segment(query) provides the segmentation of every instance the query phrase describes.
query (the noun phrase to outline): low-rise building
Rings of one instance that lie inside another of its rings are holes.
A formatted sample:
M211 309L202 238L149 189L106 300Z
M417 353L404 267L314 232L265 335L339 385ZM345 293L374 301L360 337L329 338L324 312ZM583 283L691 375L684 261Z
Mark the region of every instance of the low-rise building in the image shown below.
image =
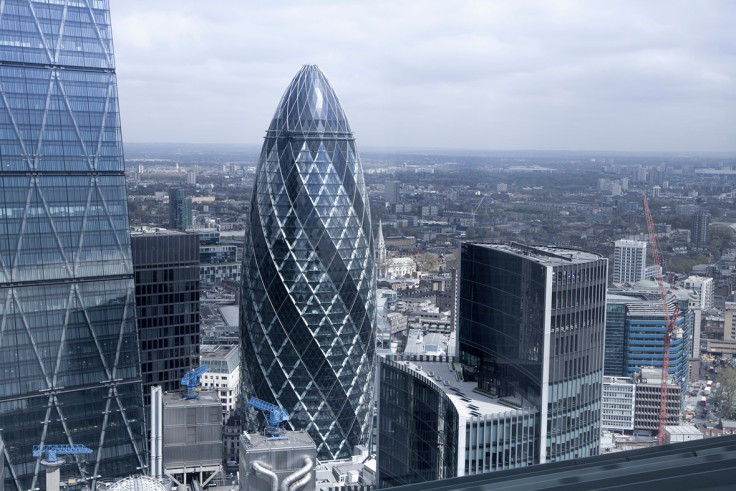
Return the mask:
M659 429L659 416L661 404L661 397L662 371L658 368L642 368L634 375L633 380L636 385L635 392L635 406L634 429L655 432ZM681 387L670 374L667 383L667 397L666 402L667 426L675 426L679 424L681 403Z
M237 262L230 263L208 264L200 264L200 278L202 283L209 284L221 283L227 280L239 282L241 277L241 263Z
M666 444L674 443L678 443L687 441L703 439L704 437L703 433L694 426L690 425L680 425L676 426L666 426Z
M240 347L231 345L202 345L201 350L201 363L208 366L210 370L201 376L201 382L203 389L217 391L222 407L224 422L234 409L240 390Z
M402 313L396 312L388 312L385 317L386 322L390 328L392 336L393 335L406 331L408 328L408 317Z
M634 431L636 386L630 377L613 377L603 376L603 390L601 424L602 429L620 432L630 432Z
M398 257L394 258L388 258L386 261L386 270L385 277L388 279L398 279L413 275L417 271L416 264L412 258L408 257Z
M719 437L729 435L736 435L736 421L722 420L717 424L706 424L699 426L699 430L705 438Z

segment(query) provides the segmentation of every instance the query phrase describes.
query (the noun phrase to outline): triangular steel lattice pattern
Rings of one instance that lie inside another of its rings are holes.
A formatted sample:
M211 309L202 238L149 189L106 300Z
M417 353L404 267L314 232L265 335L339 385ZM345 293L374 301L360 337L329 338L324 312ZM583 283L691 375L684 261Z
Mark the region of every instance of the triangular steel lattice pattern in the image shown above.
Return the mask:
M85 444L95 452L88 463L70 457L77 465L62 468L62 477L115 476L134 472L145 464L140 373L121 140L108 5L106 0L56 1L0 0L0 367L4 376L0 388L0 434L4 447L6 485L25 490L45 486L40 458L32 457L32 444Z
M332 87L317 66L304 66L288 86L268 130L258 166L244 251L241 317L244 365L248 376L245 392L284 407L291 415L291 427L308 430L317 445L320 459L349 458L354 446L367 439L372 417L372 392L375 343L375 288L373 242L368 204L362 168L348 121Z

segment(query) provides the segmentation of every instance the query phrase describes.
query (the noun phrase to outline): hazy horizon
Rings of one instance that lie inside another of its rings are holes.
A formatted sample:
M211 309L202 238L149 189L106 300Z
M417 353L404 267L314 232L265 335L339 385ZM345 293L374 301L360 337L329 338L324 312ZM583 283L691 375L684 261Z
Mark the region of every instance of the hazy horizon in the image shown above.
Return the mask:
M530 148L508 149L474 148L424 147L401 147L362 145L358 142L360 151L372 153L387 152L421 153L425 152L434 154L451 153L447 156L458 156L466 154L470 156L481 154L518 154L522 153L555 154L569 153L574 154L597 154L603 156L618 155L635 156L640 155L645 156L670 155L705 156L718 156L736 158L736 151L671 151L659 150L637 151L594 149L540 149ZM149 145L153 146L212 147L233 147L250 148L260 152L261 144L251 143L215 142L211 143L193 142L153 142L124 140L124 145L143 146Z

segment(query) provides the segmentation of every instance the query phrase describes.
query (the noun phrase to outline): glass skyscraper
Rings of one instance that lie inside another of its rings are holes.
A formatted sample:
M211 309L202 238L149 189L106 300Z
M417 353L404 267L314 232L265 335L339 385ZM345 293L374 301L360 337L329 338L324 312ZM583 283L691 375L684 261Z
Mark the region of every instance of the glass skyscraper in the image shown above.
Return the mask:
M150 407L150 391L153 386L160 386L163 391L178 391L181 387L180 382L186 372L199 365L200 353L200 248L198 235L194 233L155 230L157 231L134 231L131 236L132 257L135 276L137 319L145 406L147 415Z
M278 404L291 414L290 427L307 430L315 442L321 459L350 457L353 446L368 438L372 416L375 310L375 277L373 243L369 209L362 168L350 126L332 87L317 66L306 65L297 73L284 94L267 131L256 174L243 253L241 321L243 364L246 369L245 393Z
M69 455L61 479L89 476L112 477L134 472L146 464L139 357L135 320L134 290L116 83L108 1L67 2L4 0L0 4L0 242L0 437L4 444L5 486L22 490L44 487L42 459L31 454L33 444L84 444L94 451L86 464Z
M479 388L502 397L520 397L537 407L540 413L538 462L543 463L597 455L599 450L606 303L607 260L596 254L570 249L551 247L534 247L517 244L488 244L467 242L462 245L461 253L458 328L458 344L464 379L477 382Z

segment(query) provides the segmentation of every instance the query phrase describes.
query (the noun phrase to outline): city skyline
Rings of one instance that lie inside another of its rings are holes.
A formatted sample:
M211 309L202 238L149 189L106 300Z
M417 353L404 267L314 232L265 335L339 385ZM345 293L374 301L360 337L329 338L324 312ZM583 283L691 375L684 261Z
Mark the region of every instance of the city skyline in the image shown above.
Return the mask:
M145 142L260 143L260 122L270 117L269 100L275 100L295 69L305 63L319 63L343 91L341 96L363 147L430 147L434 148L649 151L736 151L733 128L736 123L734 44L729 29L736 21L736 7L726 2L625 2L588 4L581 2L348 2L243 4L219 0L203 11L198 3L161 1L154 5L136 0L113 0L126 140Z

